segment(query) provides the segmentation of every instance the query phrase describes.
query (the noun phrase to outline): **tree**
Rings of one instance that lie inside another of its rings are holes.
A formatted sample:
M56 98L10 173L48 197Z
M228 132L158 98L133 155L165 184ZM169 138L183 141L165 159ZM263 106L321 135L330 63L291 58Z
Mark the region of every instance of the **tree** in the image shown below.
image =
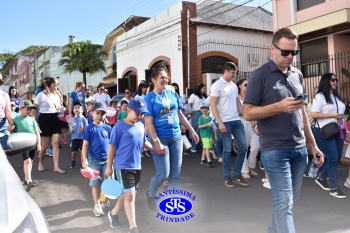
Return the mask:
M106 72L105 64L102 60L102 56L106 56L107 54L103 49L102 45L95 45L90 43L92 42L88 40L86 41L76 42L65 45L65 50L62 54L62 58L59 62L59 65L64 67L65 72L71 73L74 71L80 71L83 75L83 81L87 86L86 79L86 73L92 74L102 70Z

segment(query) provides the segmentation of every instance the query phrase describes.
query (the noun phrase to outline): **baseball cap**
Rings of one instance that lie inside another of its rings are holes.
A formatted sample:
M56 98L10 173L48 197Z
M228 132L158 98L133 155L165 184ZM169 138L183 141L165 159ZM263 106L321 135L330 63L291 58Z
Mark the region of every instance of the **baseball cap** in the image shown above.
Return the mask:
M209 103L206 102L202 102L200 106L200 108L204 107L209 108Z
M24 100L20 102L19 107L20 108L25 107L37 109L32 103L30 100Z
M92 110L95 111L101 110L102 111L107 112L107 108L105 103L103 102L95 102L93 105Z
M147 109L147 105L145 101L141 98L134 98L129 101L128 108L133 109L133 110L136 114L145 113L149 113L149 111Z
M73 106L79 105L81 106L83 105L79 102L75 102Z

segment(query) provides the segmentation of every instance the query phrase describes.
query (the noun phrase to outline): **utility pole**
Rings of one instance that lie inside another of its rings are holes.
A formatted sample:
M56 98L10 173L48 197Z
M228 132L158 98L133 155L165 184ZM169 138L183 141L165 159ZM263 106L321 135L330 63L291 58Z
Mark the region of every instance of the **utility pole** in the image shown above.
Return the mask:
M36 91L37 87L37 82L36 84L37 79L36 72L36 49L34 52L34 68L33 69L34 73L33 77L34 85L34 93Z

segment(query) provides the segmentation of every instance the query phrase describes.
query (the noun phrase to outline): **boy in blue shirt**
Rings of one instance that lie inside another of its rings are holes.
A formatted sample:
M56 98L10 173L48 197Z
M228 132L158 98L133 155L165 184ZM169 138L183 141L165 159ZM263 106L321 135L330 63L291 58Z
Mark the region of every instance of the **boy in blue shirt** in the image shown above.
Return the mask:
M70 167L71 169L75 169L76 166L75 163L76 156L78 151L83 149L82 148L84 135L84 130L88 123L86 119L82 114L83 110L82 106L79 102L75 102L73 106L73 111L75 115L73 118L74 119L75 125L70 125L69 123L69 130L71 133L71 143L72 159Z
M123 120L118 122L112 129L110 143L108 150L107 168L105 172L105 177L111 177L114 169L114 176L121 178L118 181L123 184L123 189L122 194L119 198L113 210L108 213L108 217L112 228L119 228L120 224L118 218L118 214L124 206L130 227L130 233L139 233L136 223L135 204L136 193L139 184L141 172L141 153L144 146L149 150L153 150L151 143L146 140L144 125L139 121L144 117L144 113L148 112L146 102L140 98L134 98L129 101L127 110L128 116ZM112 168L113 162L114 160L114 168Z
M92 169L98 170L102 178L105 171L107 163L107 155L108 147L110 140L111 127L108 125L103 123L103 118L107 111L106 103L101 102L94 102L92 109L93 122L86 127L84 131L84 136L82 152L82 167L85 168L89 166ZM101 190L102 179L90 179L90 185L92 188L92 193L95 206L93 211L95 216L99 216L104 215L103 209L99 199Z

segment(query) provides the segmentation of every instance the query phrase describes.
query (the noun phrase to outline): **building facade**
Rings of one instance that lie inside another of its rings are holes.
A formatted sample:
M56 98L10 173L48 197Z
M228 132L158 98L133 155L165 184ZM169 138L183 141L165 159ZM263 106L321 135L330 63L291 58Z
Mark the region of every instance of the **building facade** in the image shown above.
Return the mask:
M167 66L169 71L170 82L176 82L180 87L181 94L188 95L202 82L209 86L212 78L222 74L222 66L227 60L237 63L242 74L251 72L260 64L264 62L269 58L270 54L267 48L271 42L272 34L272 13L258 7L250 7L215 1L206 0L198 3L181 2L169 8L129 31L118 37L116 50L117 56L117 70L118 84L130 78L130 74L135 74L135 78L127 83L131 88L136 87L140 80L149 80L152 69L155 65L161 63Z

